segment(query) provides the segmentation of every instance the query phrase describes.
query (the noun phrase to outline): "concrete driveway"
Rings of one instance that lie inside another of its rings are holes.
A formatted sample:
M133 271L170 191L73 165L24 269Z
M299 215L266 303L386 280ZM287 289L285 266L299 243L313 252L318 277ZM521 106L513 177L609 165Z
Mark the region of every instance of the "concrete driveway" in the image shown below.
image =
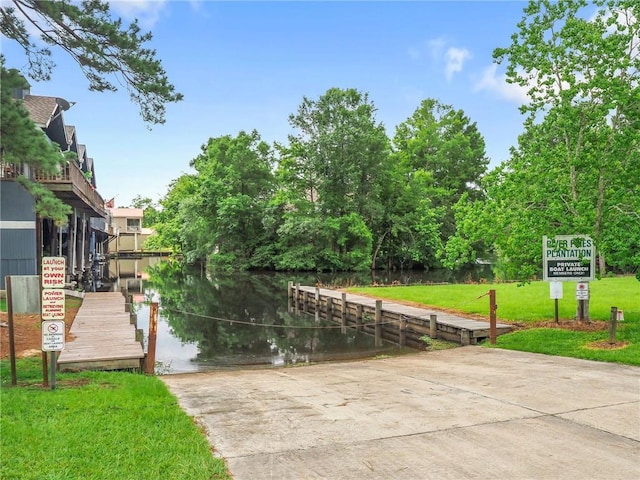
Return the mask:
M206 427L209 442L226 461L235 480L284 479L491 479L640 479L640 368L471 346L442 351L414 354L400 357L289 368L233 371L161 376L186 412Z

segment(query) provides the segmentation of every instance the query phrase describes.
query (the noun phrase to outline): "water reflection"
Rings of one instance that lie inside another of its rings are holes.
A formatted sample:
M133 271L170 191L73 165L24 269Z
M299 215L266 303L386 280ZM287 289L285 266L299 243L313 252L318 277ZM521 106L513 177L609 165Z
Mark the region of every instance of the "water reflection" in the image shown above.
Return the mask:
M243 273L209 276L183 268L177 262L165 261L148 269L148 277L139 284L134 280L128 284L134 291L134 300L139 303L138 326L146 331L148 326L149 308L144 302L159 301L160 305L156 358L165 374L216 368L267 365L274 366L372 356L378 354L401 353L396 345L386 342L376 348L373 336L349 328L342 334L340 326L307 314L298 314L288 311L287 298L287 283L316 284L318 280L317 276L307 274Z

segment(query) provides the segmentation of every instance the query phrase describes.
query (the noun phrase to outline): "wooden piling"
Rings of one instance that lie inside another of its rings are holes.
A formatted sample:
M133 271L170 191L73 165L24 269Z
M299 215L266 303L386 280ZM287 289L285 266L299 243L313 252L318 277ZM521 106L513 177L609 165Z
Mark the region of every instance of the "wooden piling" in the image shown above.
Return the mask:
M382 317L382 300L376 300L375 305L375 346L377 347L382 346L382 323L381 325Z
M429 337L433 339L437 339L437 315L431 313L430 318L430 322Z
M363 327L363 305L361 304L357 304L356 307L356 331L362 331Z
M341 296L341 302L342 300L341 309L341 331L342 333L346 333L347 321L347 294L343 292Z
M610 344L614 344L616 343L615 336L616 332L617 316L617 307L613 306L615 307L611 307L610 317L609 334L609 342Z
M148 349L145 364L145 374L155 374L156 343L157 335L158 309L158 303L154 302L150 304L149 333Z

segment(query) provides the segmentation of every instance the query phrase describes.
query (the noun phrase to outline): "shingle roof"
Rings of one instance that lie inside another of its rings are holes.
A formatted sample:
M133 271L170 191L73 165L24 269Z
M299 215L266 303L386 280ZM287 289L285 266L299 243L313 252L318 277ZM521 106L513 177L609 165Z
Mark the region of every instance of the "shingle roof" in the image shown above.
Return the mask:
M59 105L56 97L26 95L24 99L24 105L35 124L41 128L46 128L51 118L55 113Z

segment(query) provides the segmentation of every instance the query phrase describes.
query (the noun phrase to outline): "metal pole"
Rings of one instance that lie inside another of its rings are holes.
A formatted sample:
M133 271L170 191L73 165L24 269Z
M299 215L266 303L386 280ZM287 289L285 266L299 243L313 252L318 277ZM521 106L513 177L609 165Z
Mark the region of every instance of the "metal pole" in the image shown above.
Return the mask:
M51 350L50 355L50 378L51 390L54 390L56 386L56 352Z
M15 341L14 332L14 323L13 312L12 297L11 276L5 276L5 280L7 299L8 327L10 359L11 383L12 387L17 385L16 367Z
M557 298L553 301L555 301L555 322L558 323L559 323L559 301Z

